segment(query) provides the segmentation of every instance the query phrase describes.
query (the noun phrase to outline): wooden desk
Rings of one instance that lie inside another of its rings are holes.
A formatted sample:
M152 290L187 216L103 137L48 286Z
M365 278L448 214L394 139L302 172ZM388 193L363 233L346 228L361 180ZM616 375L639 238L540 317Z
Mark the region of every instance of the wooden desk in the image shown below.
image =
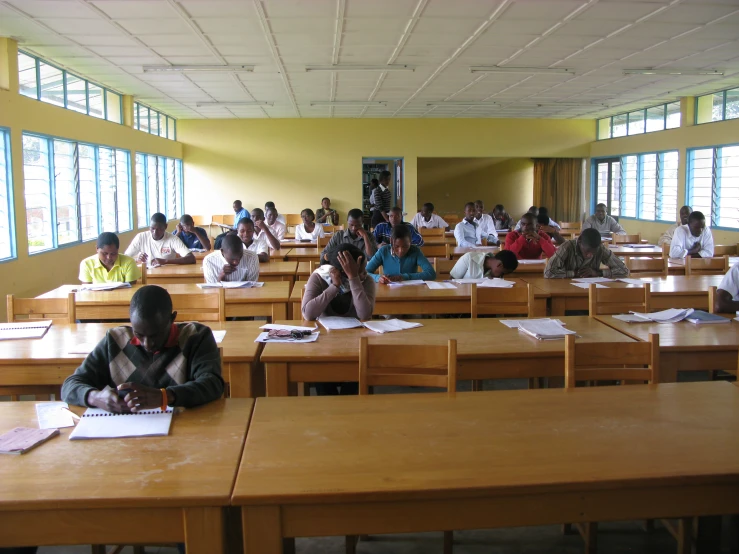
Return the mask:
M88 323L68 325L54 323L42 339L29 339L0 341L0 386L59 385L80 366L87 355L82 353L70 354L69 350L84 344L93 347L104 337L107 330L118 325L113 323ZM262 344L253 342L260 332L261 321L203 323L214 330L227 330L221 345L223 349L223 366L222 375L229 387L231 397L254 397L264 389L264 372L255 364Z
M475 252L496 253L500 251L500 248L496 246L482 246L473 248L467 247L460 247L456 246L451 251L451 260L457 260L462 257L466 253L471 252Z
M458 340L458 380L551 377L564 375L564 341L540 341L505 326L494 318L474 319L455 319L419 320L423 327L381 335L363 328L335 331L327 331L318 324L321 334L316 342L307 344L267 343L260 357L265 366L268 397L288 395L290 383L309 382L358 381L359 337L368 336L373 343L394 344L410 344L445 343L450 337ZM570 316L561 319L587 342L632 342L630 338L587 316ZM310 321L302 325L313 325Z
M738 513L739 497L739 388L724 382L709 382L616 387L592 387L573 389L459 393L453 399L440 394L371 395L366 397L258 398L231 503L242 508L245 554L281 554L283 537L376 534L510 527Z
M598 320L626 335L639 341L649 341L649 333L657 333L660 337L660 379L664 382L676 382L677 371L696 371L715 370L736 371L739 348L739 324L733 321L729 324L697 325L684 321L673 324L663 324L647 323L631 324L620 321L612 316L596 316Z
M298 262L296 274L296 280L307 281L311 273L310 266L311 262L307 261Z
M273 282L265 282L264 286L259 288L252 288L230 289L225 291L225 299L226 317L250 317L267 316L273 321L286 317L289 295L293 284L286 281Z
M668 261L668 275L685 275L685 260L678 260L670 258ZM729 266L730 268L739 263L739 257L735 256L731 256L729 259Z
M644 277L642 281L651 283L652 307L655 311L671 308L693 308L705 310L708 308L708 286L718 286L723 276L669 276L665 278L655 277ZM549 313L553 316L559 316L570 310L588 310L588 290L574 286L571 279L549 279L541 277L522 276L522 279L531 284L538 290L545 293L550 299ZM616 281L604 284L608 287L619 288L629 288L635 286Z
M200 263L185 265L167 265L151 268L147 268L147 284L152 285L179 284L196 284L205 282L203 270L202 262Z
M314 246L312 247L307 247L287 249L284 253L284 259L287 261L295 261L299 262L304 261L318 261L320 258L320 254L323 248L319 249Z
M287 281L292 285L294 282L298 264L293 261L282 261L274 259L270 259L270 261L266 263L260 263L259 268L260 272L259 277L259 281L265 282L280 281Z
M662 257L662 250L661 246L653 246L636 248L625 245L617 245L609 244L609 248L612 253L620 257Z
M68 441L71 428L61 429L61 434L23 456L1 456L0 461L0 546L79 544L148 544L185 543L188 554L219 554L225 552L223 532L223 510L229 503L253 406L252 399L226 399L175 415L169 437ZM0 430L4 432L17 426L38 427L33 402L2 402L0 406Z
M541 276L542 278L546 265L546 259L539 259L537 260L519 260L519 264L515 272L509 275L532 274L531 276ZM520 278L526 280L525 276Z

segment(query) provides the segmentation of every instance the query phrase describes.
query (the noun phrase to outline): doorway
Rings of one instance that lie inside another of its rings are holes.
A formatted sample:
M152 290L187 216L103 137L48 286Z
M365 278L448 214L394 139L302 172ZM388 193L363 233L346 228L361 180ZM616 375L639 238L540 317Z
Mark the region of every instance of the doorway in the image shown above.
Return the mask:
M376 158L364 157L362 160L362 209L364 213L364 219L367 227L371 219L370 206L370 186L372 179L380 179L380 174L384 171L390 171L391 175L391 182L390 187L392 195L391 206L397 206L404 210L404 161L402 157L394 158L390 157Z

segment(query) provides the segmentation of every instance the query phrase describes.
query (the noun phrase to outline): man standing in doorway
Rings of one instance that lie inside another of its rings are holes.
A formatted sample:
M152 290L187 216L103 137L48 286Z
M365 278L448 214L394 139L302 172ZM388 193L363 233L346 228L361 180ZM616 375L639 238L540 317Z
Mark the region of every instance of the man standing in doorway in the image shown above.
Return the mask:
M389 220L389 211L391 206L392 194L390 187L392 173L386 170L381 172L379 180L379 186L375 189L374 194L376 204L376 208L372 214L371 226L374 227L381 223Z

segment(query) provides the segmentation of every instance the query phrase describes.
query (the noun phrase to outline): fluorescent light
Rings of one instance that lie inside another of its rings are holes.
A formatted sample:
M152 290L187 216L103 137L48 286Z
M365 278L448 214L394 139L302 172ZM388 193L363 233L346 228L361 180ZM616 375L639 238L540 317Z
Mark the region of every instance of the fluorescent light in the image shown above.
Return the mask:
M144 73L169 72L253 72L255 66L251 65L164 65L160 66L150 65L144 65L143 68Z
M723 71L709 70L692 70L670 69L623 69L623 75L685 75L698 76L702 75L721 76L725 75Z
M236 101L234 102L197 102L195 107L227 107L250 106L272 106L275 104L272 102L250 101Z
M548 73L567 74L574 75L575 73L572 69L564 68L552 68L520 67L515 67L483 66L473 66L469 68L471 73L519 73L534 74L539 73L544 74Z
M311 101L310 104L311 107L355 107L370 106L368 107L377 106L386 106L388 102L382 101Z
M443 101L439 102L430 102L426 104L427 107L442 106L465 107L495 107L499 108L501 106L499 104L491 102L477 101L479 102L469 101Z
M381 64L379 65L317 65L313 66L307 65L305 67L305 72L322 71L410 71L412 72L416 70L413 66L396 64L390 65Z

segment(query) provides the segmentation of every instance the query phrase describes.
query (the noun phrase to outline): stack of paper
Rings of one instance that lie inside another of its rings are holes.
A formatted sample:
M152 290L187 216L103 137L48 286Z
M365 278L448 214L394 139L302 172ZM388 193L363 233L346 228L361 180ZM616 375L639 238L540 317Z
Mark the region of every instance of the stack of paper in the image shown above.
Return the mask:
M130 414L115 414L91 407L86 410L77 426L69 436L69 440L86 439L158 436L168 436L174 410L169 406L164 413L158 408Z
M565 335L572 334L576 334L574 331L566 329L565 327L553 320L533 320L520 320L518 330L539 340L553 340L564 339Z
M378 333L384 333L404 330L423 326L421 324L395 319L391 319L389 320L378 320L368 321L364 323L364 327Z
M74 426L73 413L69 410L67 402L57 401L49 402L36 403L35 406L40 429L55 429Z
M24 339L31 338L42 338L48 330L52 324L52 320L35 320L27 322L17 322L0 324L0 340Z
M226 289L241 288L254 288L261 287L265 284L263 282L245 281L222 281L215 283L198 283L197 286L202 289L209 288L222 288Z
M486 279L477 285L479 289L480 288L511 288L515 285L513 281L508 281L498 278L494 278L492 279Z
M327 330L338 330L362 327L362 323L358 319L349 317L325 316L318 317L318 322Z
M689 322L696 324L713 324L730 323L730 319L714 314L709 313L701 310L695 310L685 319Z
M202 248L191 248L189 249L191 252L198 253L202 253L207 252L207 250Z
M126 283L118 282L113 282L109 283L101 283L85 284L80 286L79 290L83 291L87 290L94 291L102 291L113 290L121 288L131 288L131 284L127 282Z
M421 280L406 280L402 281L391 282L387 285L396 287L401 286L416 286L425 285L427 281Z
M303 338L283 337L269 337L269 331L264 332L259 334L255 341L255 342L272 343L304 343L315 342L318 338L320 332L315 331L308 335L301 337Z
M481 278L477 279L469 278L464 278L460 279L452 279L452 282L460 284L479 284L485 281L487 279Z
M453 283L447 282L430 281L426 281L428 288L432 290L453 289L457 288Z
M575 278L571 280L579 283L599 283L610 282L614 281L614 279L602 277L590 277L586 278Z
M669 309L658 312L648 313L642 313L632 312L629 314L614 315L613 317L618 320L630 323L641 323L645 322L664 323L676 323L685 319L693 313L694 309Z
M537 321L546 322L553 321L564 327L565 323L558 319L542 318L532 320L530 319L516 320L518 319L510 320L500 320L500 322L509 328L514 329L518 329L521 322L533 321Z
M545 263L545 259L522 259L518 260L518 265L524 264L522 265L535 264L541 264Z

